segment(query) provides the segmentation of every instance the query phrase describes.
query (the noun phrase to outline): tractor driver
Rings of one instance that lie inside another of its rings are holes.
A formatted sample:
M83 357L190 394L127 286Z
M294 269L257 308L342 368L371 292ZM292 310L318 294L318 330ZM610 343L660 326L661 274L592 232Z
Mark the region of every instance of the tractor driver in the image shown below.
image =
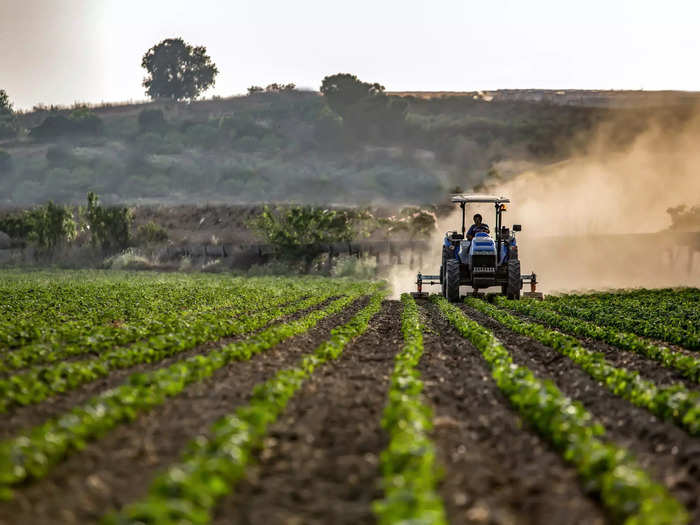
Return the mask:
M481 214L478 213L473 216L474 224L470 226L470 227L467 233L467 240L471 241L478 232L490 233L490 230L487 224L483 223Z

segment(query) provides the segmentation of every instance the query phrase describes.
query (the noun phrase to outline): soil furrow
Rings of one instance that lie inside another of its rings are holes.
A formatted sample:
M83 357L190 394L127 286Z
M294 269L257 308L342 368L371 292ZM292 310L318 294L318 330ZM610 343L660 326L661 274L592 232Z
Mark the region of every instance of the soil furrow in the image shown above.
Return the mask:
M432 304L423 304L423 312L427 319L424 341L425 351L419 366L424 382L424 395L432 404L434 412L434 437L438 450L438 457L445 469L445 475L440 488L450 523L549 524L604 523L606 518L598 504L583 491L575 470L570 466L536 434L523 427L522 421L499 390L480 352L448 323Z
M308 353L329 336L333 327L346 321L368 302L364 298L354 303L340 314L321 320L316 327L304 334L292 338L246 361L232 363L214 373L210 378L189 386L180 394L129 424L120 425L102 439L89 443L86 448L57 466L49 476L28 486L18 488L14 500L0 505L0 523L65 524L96 523L109 509L116 509L144 495L155 474L179 458L184 446L197 435L207 432L213 422L247 401L254 386L270 378L281 368L293 366L304 353Z
M218 507L215 524L299 523L310 524L354 524L375 522L370 508L372 501L381 497L379 455L386 446L387 439L380 425L395 356L402 342L400 322L401 304L395 301L386 301L381 312L372 320L367 332L348 345L339 359L325 365L307 381L298 394L293 397L279 421L273 425L258 457L258 463L250 469L248 475Z
M630 450L643 468L647 469L654 478L668 487L673 496L685 505L691 514L693 523L700 523L700 439L692 437L671 422L662 421L645 409L637 407L612 393L603 385L594 380L572 361L554 350L536 341L507 329L489 317L463 305L464 312L478 322L492 330L512 354L515 363L529 367L539 378L550 379L568 396L581 402L606 429L608 439Z
M13 407L7 414L0 415L0 440L7 439L46 420L57 416L86 401L92 397L102 392L119 385L129 376L135 373L142 373L168 366L176 362L198 354L205 354L217 348L248 337L274 324L290 321L301 317L310 311L322 308L334 299L328 299L319 305L283 317L279 320L273 321L261 329L231 337L227 337L201 344L191 349L152 363L144 363L131 367L112 371L107 376L87 383L65 393L54 395L39 403L30 405Z

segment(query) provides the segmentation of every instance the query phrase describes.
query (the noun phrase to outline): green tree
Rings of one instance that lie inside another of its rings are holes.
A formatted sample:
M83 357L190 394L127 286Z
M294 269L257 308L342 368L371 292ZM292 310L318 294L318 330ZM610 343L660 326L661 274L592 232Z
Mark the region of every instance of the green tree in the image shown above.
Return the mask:
M2 117L13 116L13 107L10 101L6 91L0 88L0 118Z
M378 83L370 83L361 81L354 75L342 73L324 77L320 90L330 108L343 118L343 123L353 133L358 136L366 136L373 133L378 133L384 136L388 134L396 134L404 120L407 109L407 103L399 97L391 97L386 95L384 86Z
M180 38L164 40L147 51L142 60L142 67L146 69L148 75L143 82L147 95L154 99L159 98L168 98L174 100L195 99L205 90L214 85L218 69L206 52L206 48L202 46L194 47L186 43Z
M131 210L125 207L114 207L106 208L100 205L98 196L90 191L87 196L88 205L85 211L85 215L91 235L91 241L94 246L99 247L105 252L112 252L121 250L127 247L130 240L130 230L133 217Z
M368 83L360 81L357 76L345 73L338 73L338 74L327 76L322 80L322 84L320 90L326 99L330 107L343 118L347 118L351 113L352 109L361 103L366 103L372 100L381 100L385 95L384 93L385 87L377 83Z
M332 210L311 206L293 206L272 208L265 206L262 213L252 221L252 225L274 249L279 257L285 259L304 259L308 271L314 257L327 250L328 245L336 243L349 242L356 238L358 234L357 227L360 221L365 218L366 213L349 210Z
M31 226L29 238L37 243L40 248L50 251L53 251L55 247L61 243L70 241L75 238L77 231L77 227L71 210L68 206L57 205L50 201L45 205L34 209L28 212L28 220Z
M0 139L5 138L13 138L17 133L17 128L15 115L13 110L13 106L5 90L0 89Z

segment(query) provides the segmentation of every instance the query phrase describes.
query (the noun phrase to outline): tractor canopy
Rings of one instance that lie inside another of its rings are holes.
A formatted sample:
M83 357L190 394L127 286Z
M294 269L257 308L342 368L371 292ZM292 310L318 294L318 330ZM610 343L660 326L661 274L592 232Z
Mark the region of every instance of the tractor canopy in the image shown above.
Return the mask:
M498 204L503 203L510 203L509 199L501 196L477 194L468 195L464 194L456 194L451 197L451 202L456 203L494 203Z

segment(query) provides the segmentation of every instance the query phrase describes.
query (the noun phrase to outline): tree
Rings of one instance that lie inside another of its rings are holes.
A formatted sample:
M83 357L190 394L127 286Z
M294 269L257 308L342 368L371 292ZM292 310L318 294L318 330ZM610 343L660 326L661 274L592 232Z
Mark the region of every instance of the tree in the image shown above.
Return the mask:
M357 227L361 220L365 219L367 214L361 211L351 210L333 210L310 206L295 205L291 206L272 208L265 206L262 212L249 224L258 231L273 248L280 259L304 259L307 272L309 270L314 257L327 250L329 244L349 242L355 239L358 234Z
M90 191L87 196L88 205L85 211L85 215L91 234L91 241L93 245L101 247L104 252L112 252L121 250L127 247L130 239L130 230L133 217L132 211L125 207L110 207L108 208L101 206L98 196Z
M372 134L378 134L384 136L396 134L404 120L407 107L407 103L398 97L391 97L386 95L384 86L378 83L363 82L354 75L342 73L324 77L320 90L327 101L329 107L343 118L344 125L358 137L365 137Z
M11 138L17 135L17 124L13 109L13 107L5 90L0 89L0 139L5 138Z
M360 81L357 76L345 73L338 73L338 74L327 76L322 80L320 91L326 98L330 107L337 113L345 119L350 113L351 108L370 99L380 99L386 95L384 93L385 87L377 83L368 83Z
M9 100L9 97L4 89L0 89L0 118L5 117L9 117L13 116L13 107Z
M142 67L147 70L148 75L143 82L147 95L154 99L159 98L168 98L174 100L195 99L205 90L214 85L218 69L206 52L206 48L202 46L194 47L186 43L180 38L165 40L148 50L142 60Z

